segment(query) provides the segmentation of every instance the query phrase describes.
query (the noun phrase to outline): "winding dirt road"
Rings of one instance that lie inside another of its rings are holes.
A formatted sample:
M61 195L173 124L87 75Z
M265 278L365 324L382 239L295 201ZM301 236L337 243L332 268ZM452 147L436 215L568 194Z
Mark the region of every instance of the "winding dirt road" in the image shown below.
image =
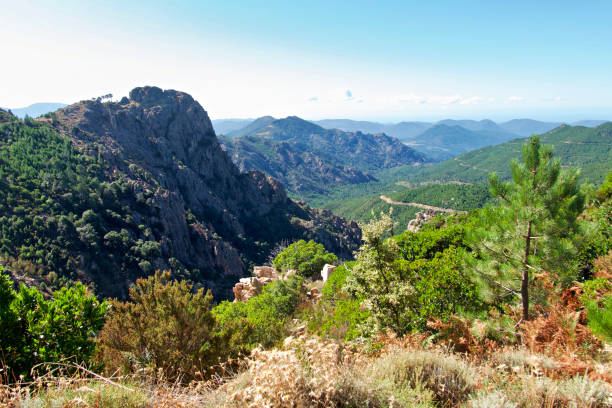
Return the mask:
M418 208L440 212L453 213L466 213L466 211L462 211L453 209L436 207L419 203L408 202L401 202L395 201L385 195L381 195L379 198L389 204L396 205L412 206Z

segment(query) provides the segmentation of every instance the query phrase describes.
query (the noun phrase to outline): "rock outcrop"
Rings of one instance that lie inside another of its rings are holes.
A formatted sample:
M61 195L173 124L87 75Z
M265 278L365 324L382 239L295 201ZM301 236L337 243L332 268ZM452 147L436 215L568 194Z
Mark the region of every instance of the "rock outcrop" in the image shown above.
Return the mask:
M384 134L371 135L358 132L344 132L337 129L325 129L311 122L293 116L282 119L264 118L254 122L242 131L239 138L223 139L222 146L241 170L261 170L281 180L291 192L299 196L307 196L311 194L324 194L341 185L363 183L376 180L372 173L381 169L404 165L419 165L429 161L426 157L395 139Z
M436 213L432 210L426 210L424 211L420 211L415 214L415 218L409 221L407 228L408 231L414 232L418 232L422 226L426 223L430 221L435 217Z
M242 278L233 286L234 300L236 302L240 301L244 302L255 296L259 295L261 293L264 286L280 278L286 279L287 273L281 276L281 275L275 268L267 266L255 266L253 269L253 277Z
M332 274L334 270L335 270L337 266L332 265L328 264L325 264L321 272L321 277L324 283L325 282L326 282Z
M359 244L360 231L356 223L348 223L327 211L319 211L289 199L282 184L258 171L240 172L221 148L206 111L187 93L153 87L132 89L129 96L118 102L83 101L59 110L54 114L53 125L83 151L88 153L104 167L108 181L116 181L129 186L138 198L136 203L126 202L134 221L149 238L160 243L160 254L150 261L154 269L172 269L211 289L218 298L229 298L234 283L246 274L245 262L262 263L273 246L282 240L315 239L340 256L350 257ZM82 265L82 270L92 271L94 281L103 295L124 298L133 279L151 272L126 270L96 271L94 265Z

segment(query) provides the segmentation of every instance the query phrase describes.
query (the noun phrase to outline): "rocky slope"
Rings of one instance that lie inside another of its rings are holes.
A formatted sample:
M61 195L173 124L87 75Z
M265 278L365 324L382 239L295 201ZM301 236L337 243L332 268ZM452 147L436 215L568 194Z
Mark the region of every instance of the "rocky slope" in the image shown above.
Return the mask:
M109 249L106 240L96 247L101 251L96 257L74 255L81 263L77 268L86 280L94 281L103 295L125 297L129 285L136 277L146 275L152 269L170 268L213 290L218 297L230 297L232 285L241 277L245 276L249 264L262 262L277 242L302 238L317 240L342 257L350 257L358 244L361 232L355 223L349 224L327 211L315 210L289 199L281 183L257 171L240 172L220 147L207 113L192 97L185 93L153 87L135 88L118 103L93 101L85 101L71 105L40 120L70 139L80 152L95 158L104 171L100 181L120 183L128 191L119 206L131 224L139 226L126 231L129 239L151 241L159 247L159 252L153 251L148 267L136 270L121 260L123 255ZM99 259L105 255L119 260L101 269ZM102 208L94 209L102 214L104 224L108 212L102 196ZM110 222L105 230L114 228Z
M335 129L326 129L297 117L290 117L270 122L271 118L262 118L251 125L251 133L238 138L222 140L223 147L241 170L255 169L265 172L282 181L292 193L303 197L312 194L322 194L341 185L362 183L374 180L370 172L402 165L419 165L428 161L424 156L395 139L384 134L366 134L359 132L345 132ZM257 122L261 126L254 126Z

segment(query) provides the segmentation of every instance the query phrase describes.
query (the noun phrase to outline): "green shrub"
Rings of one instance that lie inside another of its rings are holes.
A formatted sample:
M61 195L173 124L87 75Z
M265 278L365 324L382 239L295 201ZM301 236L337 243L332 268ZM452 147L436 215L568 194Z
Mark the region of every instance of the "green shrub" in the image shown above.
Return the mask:
M453 314L474 307L477 302L475 286L463 269L462 265L466 250L454 246L462 241L462 236L447 232L413 233L407 232L401 235L385 239L393 230L393 223L389 215L383 213L379 219L375 219L362 227L364 243L357 254L353 272L348 276L345 288L355 299L363 299L363 305L372 313L368 322L374 331L389 329L402 336L414 329L425 329L427 320L434 317L444 320Z
M225 349L222 339L215 335L215 318L210 309L212 298L210 291L205 292L203 288L192 294L192 285L184 281L171 281L169 272L158 272L154 275L137 281L135 286L130 289L130 301L126 302L115 301L99 338L101 351L99 357L108 372L114 372L118 369L125 373L144 367L153 369L156 374L160 369L168 380L190 380L200 375L206 375L208 368L218 361L218 357L225 355Z
M0 335L0 353L11 377L17 378L20 374L29 377L31 368L39 364L49 362L57 362L63 359L78 362L88 362L95 352L95 343L93 339L103 326L108 303L98 301L83 284L78 283L71 287L65 287L54 293L51 299L45 300L39 290L21 285L17 293L12 288L12 282L5 276L0 274L0 321L2 329Z
M402 394L402 390L411 389L426 389L431 391L437 406L457 406L468 397L475 387L475 381L476 373L470 366L454 356L435 352L412 350L402 350L398 352L391 352L377 360L373 369L373 376L379 381L389 381L394 384L397 393Z
M225 301L214 307L213 312L218 322L218 332L222 335L231 337L227 346L233 352L248 350L260 344L265 347L271 347L284 338L287 333L286 326L287 320L294 312L299 302L299 294L303 281L301 277L294 275L285 281L279 280L273 282L264 287L261 294L252 298L245 302L233 302Z
M318 244L311 240L307 242L303 240L299 240L282 251L273 261L274 266L279 270L283 270L296 269L302 276L309 277L317 277L325 264L333 264L338 261L337 256L331 253L326 252L322 244Z
M341 340L352 340L362 334L362 327L370 316L370 312L361 306L361 301L351 298L348 294L344 293L337 297L333 302L325 299L321 300L312 310L305 313L302 320L308 320L308 328L309 332L316 333L332 339Z
M342 292L348 276L351 270L354 266L354 262L348 262L335 268L333 272L324 285L322 291L322 295L327 299L334 299L338 293Z
M610 171L607 176L605 181L602 184L597 192L598 199L601 201L612 199L612 171Z
M588 324L591 330L596 334L602 337L609 342L612 342L612 295L609 295L600 302L593 300L586 302L586 305L588 313Z
M357 299L353 297L344 290L344 285L355 262L348 262L337 267L325 283L322 289L322 299L311 308L303 312L302 320L308 320L308 330L313 333L317 333L324 336L339 340L351 340L361 334L360 327L368 318L370 314L368 310L363 308L361 299Z

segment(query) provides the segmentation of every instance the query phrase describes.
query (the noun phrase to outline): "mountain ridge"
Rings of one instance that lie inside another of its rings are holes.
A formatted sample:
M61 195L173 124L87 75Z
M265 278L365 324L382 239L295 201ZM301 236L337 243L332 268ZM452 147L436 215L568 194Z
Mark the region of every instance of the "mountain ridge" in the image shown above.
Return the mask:
M187 93L153 87L141 87L133 90L119 102L81 101L34 121L1 123L1 147L11 149L16 136L27 130L43 132L32 140L56 139L60 157L65 143L81 158L83 169L92 168L95 174L75 183L87 183L68 196L63 187L56 193L43 183L39 188L58 205L66 221L77 226L77 231L60 233L65 244L59 258L54 263L56 272L63 277L81 276L82 280L95 283L103 295L125 297L130 283L156 269L169 269L211 289L219 299L230 297L233 284L248 273L248 265L265 261L270 250L281 240L314 239L345 258L350 258L359 243L360 231L356 224L348 223L327 211L315 210L288 198L281 183L258 171L240 172L220 147L206 111ZM55 238L40 245L29 233L22 236L16 229L7 240L14 245L7 249L11 259L18 261L26 255L20 250L26 243L35 251L54 252L58 242ZM14 191L24 191L19 178L11 177L3 181ZM46 177L44 163L50 161L62 163L52 157L34 165L33 171ZM28 195L23 195L21 207L30 208L34 215L38 211ZM1 207L6 216L22 217L13 206ZM43 207L39 215L50 220L58 218ZM25 231L36 230L35 218L27 216L25 222L35 223ZM43 260L38 270L49 273L47 261ZM4 174L11 169L2 162ZM67 177L60 168L58 177Z
M322 194L337 185L362 183L375 180L369 173L380 169L400 165L417 165L428 161L423 155L404 145L399 141L384 134L371 135L358 132L345 132L335 129L325 129L316 124L291 115L287 118L275 120L270 123L263 122L249 134L235 139L223 139L222 146L241 170L255 169L264 171L285 183L294 194L304 197L310 194Z

